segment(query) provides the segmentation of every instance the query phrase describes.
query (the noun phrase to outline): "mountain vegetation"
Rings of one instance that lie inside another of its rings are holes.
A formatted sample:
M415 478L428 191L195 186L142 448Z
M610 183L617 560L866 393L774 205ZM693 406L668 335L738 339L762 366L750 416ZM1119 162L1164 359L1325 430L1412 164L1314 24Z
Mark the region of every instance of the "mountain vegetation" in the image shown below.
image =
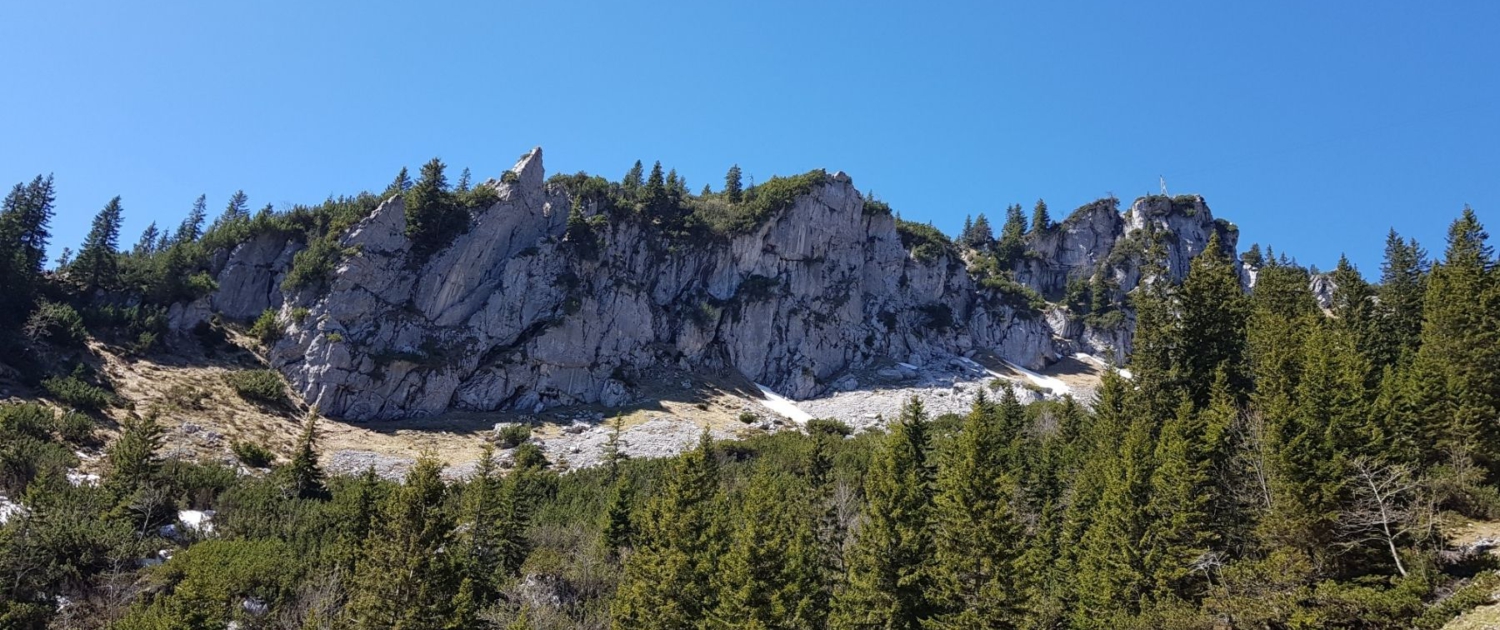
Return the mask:
M1023 406L1008 387L963 415L930 416L915 398L881 430L856 433L831 420L809 423L808 430L715 443L706 433L695 448L674 458L633 461L613 450L608 465L560 474L524 435L510 436L506 456L487 450L471 475L452 481L431 456L418 460L401 481L325 475L318 463L319 418L310 413L293 452L239 449L265 472L168 458L157 417L132 413L104 452L99 483L73 477L103 409L118 404L105 375L86 367L90 344L111 344L141 354L162 349L169 307L213 290L208 258L256 233L275 231L323 244L297 255L298 286L316 289L342 255L337 238L379 203L371 194L252 215L242 192L206 230L203 198L176 231L148 230L131 251L120 251L121 199L101 209L83 246L48 269L46 255L55 194L49 177L12 188L0 213L0 312L7 362L47 400L0 405L0 577L0 628L625 628L887 629L1004 628L1436 628L1462 609L1485 601L1496 580L1491 556L1453 552L1448 538L1463 519L1500 520L1500 268L1476 214L1467 208L1451 226L1440 258L1392 232L1378 281L1368 281L1346 260L1332 273L1337 287L1325 311L1310 290L1310 269L1254 247L1255 288L1242 290L1240 261L1214 236L1180 283L1144 282L1122 300L1094 299L1084 284L1068 292L1095 314L1129 305L1136 325L1127 372L1108 372L1095 400L1049 400ZM826 179L821 171L744 186L737 166L726 175L724 192L692 195L676 172L637 163L620 183L582 174L553 179L609 217L640 217L666 238L743 233ZM899 235L914 256L961 255L990 262L999 287L1033 235L1059 229L1039 201L1031 219L1012 205L996 239L982 214L954 241L929 226L900 221ZM465 228L489 185L450 187L436 159L412 182L403 170L387 193L405 195L408 233L427 257ZM234 389L260 404L288 406L286 390L273 371L235 376ZM1144 277L1162 277L1161 242L1146 241ZM593 225L569 225L568 242L586 244ZM213 510L212 527L186 522L185 513Z

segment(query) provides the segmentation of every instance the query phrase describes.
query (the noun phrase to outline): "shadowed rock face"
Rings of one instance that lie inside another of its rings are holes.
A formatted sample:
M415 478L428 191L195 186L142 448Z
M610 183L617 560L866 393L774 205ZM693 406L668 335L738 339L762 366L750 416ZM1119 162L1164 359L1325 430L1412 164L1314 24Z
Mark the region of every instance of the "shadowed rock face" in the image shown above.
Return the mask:
M489 181L500 201L473 214L472 228L417 269L409 262L403 201L392 197L342 237L342 245L359 252L344 259L328 287L282 295L279 282L300 244L264 236L231 251L218 276L220 287L206 307L241 320L278 307L288 330L267 355L305 399L328 416L353 420L390 419L439 413L448 410L538 409L552 405L629 402L635 375L652 367L735 372L793 398L816 397L846 372L894 360L921 364L975 351L988 351L1035 369L1076 350L1122 353L1128 344L1129 329L1096 331L1059 317L1017 310L991 291L979 288L961 261L946 253L920 261L903 248L892 216L864 213L864 199L844 173L834 174L747 234L698 242L665 239L638 219L613 218L598 230L597 255L583 256L564 237L571 200L565 189L544 182L541 149L533 150L512 168L517 177ZM1139 278L1139 255L1110 258L1110 251L1148 220L1177 236L1169 245L1168 271L1177 281L1217 225L1199 197L1190 212L1163 198L1164 208L1138 201L1126 222L1111 199L1084 207L1052 231L1030 237L1030 255L1016 277L1052 298L1072 279L1107 273L1127 292ZM205 304L176 308L174 324L189 325ZM293 308L308 311L294 322Z

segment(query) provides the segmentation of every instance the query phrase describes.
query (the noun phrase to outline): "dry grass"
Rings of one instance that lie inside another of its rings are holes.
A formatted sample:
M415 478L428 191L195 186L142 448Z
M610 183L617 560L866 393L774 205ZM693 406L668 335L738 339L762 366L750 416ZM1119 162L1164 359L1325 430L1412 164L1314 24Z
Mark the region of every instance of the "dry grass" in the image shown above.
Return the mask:
M1442 630L1500 630L1500 604L1492 604L1476 608L1456 618L1444 626Z

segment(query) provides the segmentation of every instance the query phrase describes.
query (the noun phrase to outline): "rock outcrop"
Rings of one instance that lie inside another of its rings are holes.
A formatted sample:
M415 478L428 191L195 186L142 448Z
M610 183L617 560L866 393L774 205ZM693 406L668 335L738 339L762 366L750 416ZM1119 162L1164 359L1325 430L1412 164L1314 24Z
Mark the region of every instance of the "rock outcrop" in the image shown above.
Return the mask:
M895 217L866 210L865 200L844 173L829 175L745 233L701 239L666 239L644 218L600 217L591 243L569 238L568 215L574 204L565 186L545 181L540 148L523 157L506 177L484 183L496 190L498 202L472 212L471 229L422 262L411 255L402 197L389 198L341 238L347 255L326 286L285 293L279 285L301 243L295 237L259 236L229 252L217 274L220 289L204 302L173 309L173 324L186 327L208 310L242 321L276 308L287 332L268 349L268 359L308 401L329 416L353 420L392 419L464 410L533 409L580 403L622 404L634 398L641 374L653 368L735 373L795 399L820 395L848 372L902 362L916 365L984 351L1029 368L1041 368L1062 354L1083 351L1122 356L1128 347L1130 316L1100 330L1058 309L1045 315L976 282L955 249L917 256L903 246ZM1236 236L1231 225L1214 220L1201 198L1150 197L1136 202L1124 217L1113 199L1089 204L1046 233L1029 235L1027 258L1015 268L1015 278L1055 302L1072 279L1088 281L1101 273L1121 295L1138 283L1144 230L1169 231L1166 267L1176 281L1215 231L1232 252ZM602 209L579 204L586 220Z

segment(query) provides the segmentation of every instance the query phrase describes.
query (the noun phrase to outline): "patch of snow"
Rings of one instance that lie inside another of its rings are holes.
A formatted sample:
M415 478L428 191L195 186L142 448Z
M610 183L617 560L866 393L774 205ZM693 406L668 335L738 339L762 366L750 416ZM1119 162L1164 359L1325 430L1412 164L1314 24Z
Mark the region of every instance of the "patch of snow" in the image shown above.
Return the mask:
M812 415L798 407L796 403L776 393L764 385L756 384L757 388L761 391L764 398L760 403L775 412L801 424L813 419Z
M1109 363L1099 357L1085 353L1076 353L1072 356L1076 359L1104 368L1110 367ZM1113 368L1117 374L1128 380L1133 378L1131 370L1123 368Z
M70 470L66 472L66 477L70 484L76 487L86 485L92 487L98 486L100 482L100 476L96 474L90 474L80 473L74 470Z
M178 521L184 525L186 529L192 530L200 533L207 534L213 533L214 527L212 520L215 515L215 511L211 510L204 511L192 510L183 510L178 512Z
M13 516L19 516L25 514L25 508L21 505L10 501L7 497L0 495L0 524L4 524Z
M1071 393L1071 389L1059 379L1049 376L1045 376L1024 368L1016 364L1006 361L1007 366L1023 375L1034 384L1048 391L1057 396L1067 395Z

